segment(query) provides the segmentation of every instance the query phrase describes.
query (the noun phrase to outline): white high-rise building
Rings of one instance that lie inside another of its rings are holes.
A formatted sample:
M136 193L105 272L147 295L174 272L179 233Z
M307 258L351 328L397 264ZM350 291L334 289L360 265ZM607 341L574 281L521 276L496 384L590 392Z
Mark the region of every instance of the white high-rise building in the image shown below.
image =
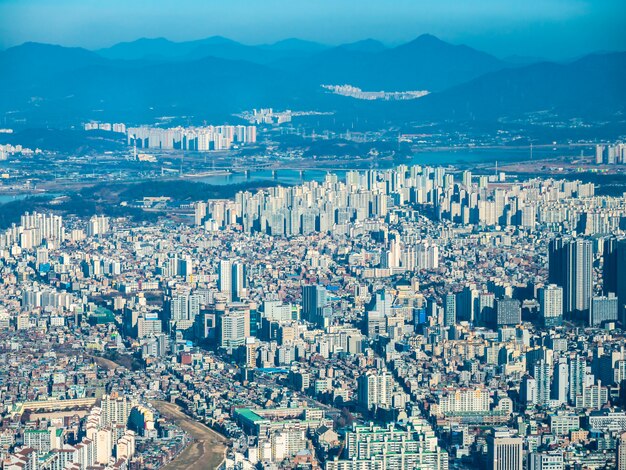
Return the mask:
M358 378L358 401L364 408L371 409L377 407L389 409L392 403L393 379L391 373L383 372L365 373Z
M233 311L224 314L219 317L220 325L220 332L221 336L220 341L220 346L231 351L235 348L245 345L246 337L246 311Z
M545 326L554 326L559 324L562 322L563 312L563 288L555 284L551 284L540 289L539 292L540 310L542 319Z
M87 231L87 235L90 237L106 234L109 230L109 218L102 215L100 216L95 216L91 217L88 223Z
M106 426L114 424L121 424L126 425L129 417L132 406L131 402L126 397L114 395L105 395L102 397L101 408L101 421L103 426Z
M233 300L232 299L232 292L233 288L232 283L232 278L233 266L231 260L222 260L219 262L218 273L218 287L219 291L227 296L229 301Z

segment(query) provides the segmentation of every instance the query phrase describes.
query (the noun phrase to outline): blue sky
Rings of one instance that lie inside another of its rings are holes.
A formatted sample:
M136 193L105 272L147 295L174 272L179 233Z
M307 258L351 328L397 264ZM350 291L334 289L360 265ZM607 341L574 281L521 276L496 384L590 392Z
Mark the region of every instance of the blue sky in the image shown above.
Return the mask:
M36 41L91 48L98 48L142 37L166 37L173 40L185 40L220 35L251 44L271 42L286 38L295 37L333 44L373 37L391 45L410 40L423 33L430 33L455 43L464 43L500 56L517 54L553 58L573 57L599 50L626 50L626 33L623 24L626 14L626 0L219 0L0 0L0 49L29 41Z

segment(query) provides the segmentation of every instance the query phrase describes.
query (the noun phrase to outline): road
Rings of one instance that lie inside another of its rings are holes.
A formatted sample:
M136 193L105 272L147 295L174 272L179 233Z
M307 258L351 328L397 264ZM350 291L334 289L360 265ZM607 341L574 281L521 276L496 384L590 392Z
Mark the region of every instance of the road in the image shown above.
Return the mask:
M191 418L184 413L179 406L165 401L153 401L152 404L165 418L179 426L193 437L194 441L171 462L164 467L164 470L205 470L216 469L223 461L228 443L227 439L209 428L203 424L196 421Z

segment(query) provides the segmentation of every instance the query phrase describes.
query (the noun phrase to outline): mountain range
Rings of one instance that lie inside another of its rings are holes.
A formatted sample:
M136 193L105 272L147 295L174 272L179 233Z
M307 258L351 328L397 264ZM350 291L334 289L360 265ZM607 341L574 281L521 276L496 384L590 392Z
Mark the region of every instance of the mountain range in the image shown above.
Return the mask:
M626 53L601 53L565 63L558 63L522 58L501 59L464 45L453 45L430 35L424 35L397 47L389 47L373 39L333 47L297 39L289 39L272 44L250 46L222 37L176 43L163 38L138 40L95 51L36 43L27 43L0 52L0 112L6 122L20 122L26 125L74 125L89 119L148 123L160 116L176 116L198 121L211 120L234 121L232 114L248 109L266 107L332 111L345 121L366 120L390 124L434 120L462 122L481 120L496 124L503 119L522 119L533 113L546 113L558 118L622 122L626 108ZM323 84L350 84L368 91L428 90L430 94L423 98L407 101L366 101L333 94L322 88Z

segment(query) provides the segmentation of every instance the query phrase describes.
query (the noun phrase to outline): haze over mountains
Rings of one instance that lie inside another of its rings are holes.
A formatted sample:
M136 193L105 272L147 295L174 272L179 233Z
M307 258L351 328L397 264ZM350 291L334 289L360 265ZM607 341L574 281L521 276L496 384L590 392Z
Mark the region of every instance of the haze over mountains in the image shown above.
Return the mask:
M548 112L562 119L573 118L622 121L626 105L626 53L608 53L593 55L565 64L516 59L505 61L467 46L450 44L430 35L424 35L394 48L371 39L334 47L290 38L274 44L250 46L222 37L212 37L198 41L173 42L163 38L136 40L96 51L34 43L28 43L0 52L0 110L6 121L26 119L25 125L56 125L75 124L88 119L104 119L142 123L160 116L185 116L201 120L212 119L233 120L232 114L247 109L265 107L333 111L346 121L359 117L398 124L423 120L478 120L496 123L503 118L514 119L540 112ZM334 95L321 88L321 84L350 84L368 91L428 90L432 94L416 100L397 102L365 101Z

